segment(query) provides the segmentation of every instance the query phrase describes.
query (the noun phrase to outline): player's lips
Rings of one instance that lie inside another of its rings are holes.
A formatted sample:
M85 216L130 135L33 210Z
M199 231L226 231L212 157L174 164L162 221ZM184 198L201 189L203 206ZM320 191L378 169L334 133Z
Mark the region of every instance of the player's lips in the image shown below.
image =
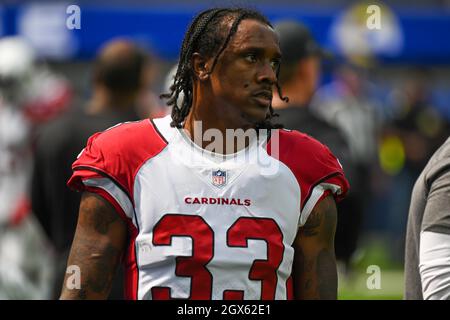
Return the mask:
M270 105L271 102L273 97L272 90L262 90L258 91L257 90L254 94L253 92L253 98L263 105Z

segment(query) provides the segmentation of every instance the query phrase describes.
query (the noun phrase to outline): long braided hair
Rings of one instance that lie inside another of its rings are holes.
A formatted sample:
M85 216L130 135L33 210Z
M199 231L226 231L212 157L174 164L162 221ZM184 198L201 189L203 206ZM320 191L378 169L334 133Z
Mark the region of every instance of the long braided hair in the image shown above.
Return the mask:
M259 21L271 27L272 26L268 19L258 12L250 9L240 8L216 8L206 10L197 15L189 27L185 34L181 49L178 66L173 83L170 88L170 92L159 95L162 98L167 99L166 105L172 106L172 127L182 128L182 124L189 113L193 99L193 83L194 75L191 61L193 53L197 52L205 57L214 57L213 63L210 72L212 72L220 56L226 48L230 40L237 30L241 21L245 19L251 19ZM278 116L270 105L268 114L264 122L257 125L260 128L282 128L281 124L274 124L270 121L273 117ZM226 37L223 33L223 22L226 18L234 19L231 27ZM283 97L278 80L276 84L278 93L282 100L288 101L288 97ZM181 93L183 98L180 106L178 101ZM278 79L279 67L276 73Z

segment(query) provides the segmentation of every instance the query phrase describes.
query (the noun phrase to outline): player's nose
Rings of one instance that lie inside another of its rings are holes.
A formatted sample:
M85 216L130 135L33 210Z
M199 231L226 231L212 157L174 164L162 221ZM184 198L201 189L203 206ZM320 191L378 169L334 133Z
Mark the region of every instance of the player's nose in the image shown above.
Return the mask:
M263 83L267 83L271 85L275 84L277 80L277 75L270 62L267 62L262 65L258 73L257 78L258 82Z

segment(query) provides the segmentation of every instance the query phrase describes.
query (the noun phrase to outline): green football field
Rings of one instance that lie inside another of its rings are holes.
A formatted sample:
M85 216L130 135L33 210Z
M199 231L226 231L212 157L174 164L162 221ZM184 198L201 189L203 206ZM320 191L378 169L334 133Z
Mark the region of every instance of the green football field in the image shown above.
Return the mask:
M381 275L380 288L369 289L367 286L367 280L371 275L361 271L358 271L349 279L340 276L338 294L340 300L400 300L403 298L403 271L399 270L382 270Z
M352 267L352 271L345 276L343 272L339 272L338 298L342 300L399 300L403 299L404 280L403 269L403 264L397 259L392 259L392 254L390 255L388 250L389 246L386 242L378 238L365 241L355 258ZM377 280L374 283L374 267L379 272Z

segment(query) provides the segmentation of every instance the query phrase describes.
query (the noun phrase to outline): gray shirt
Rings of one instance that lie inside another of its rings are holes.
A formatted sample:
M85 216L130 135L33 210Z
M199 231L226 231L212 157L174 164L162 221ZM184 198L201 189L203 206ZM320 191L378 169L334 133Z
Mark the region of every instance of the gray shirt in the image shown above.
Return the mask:
M450 234L450 137L433 155L417 180L413 189L407 228L405 260L405 288L404 299L423 299L420 273L419 268L420 232L427 231Z

